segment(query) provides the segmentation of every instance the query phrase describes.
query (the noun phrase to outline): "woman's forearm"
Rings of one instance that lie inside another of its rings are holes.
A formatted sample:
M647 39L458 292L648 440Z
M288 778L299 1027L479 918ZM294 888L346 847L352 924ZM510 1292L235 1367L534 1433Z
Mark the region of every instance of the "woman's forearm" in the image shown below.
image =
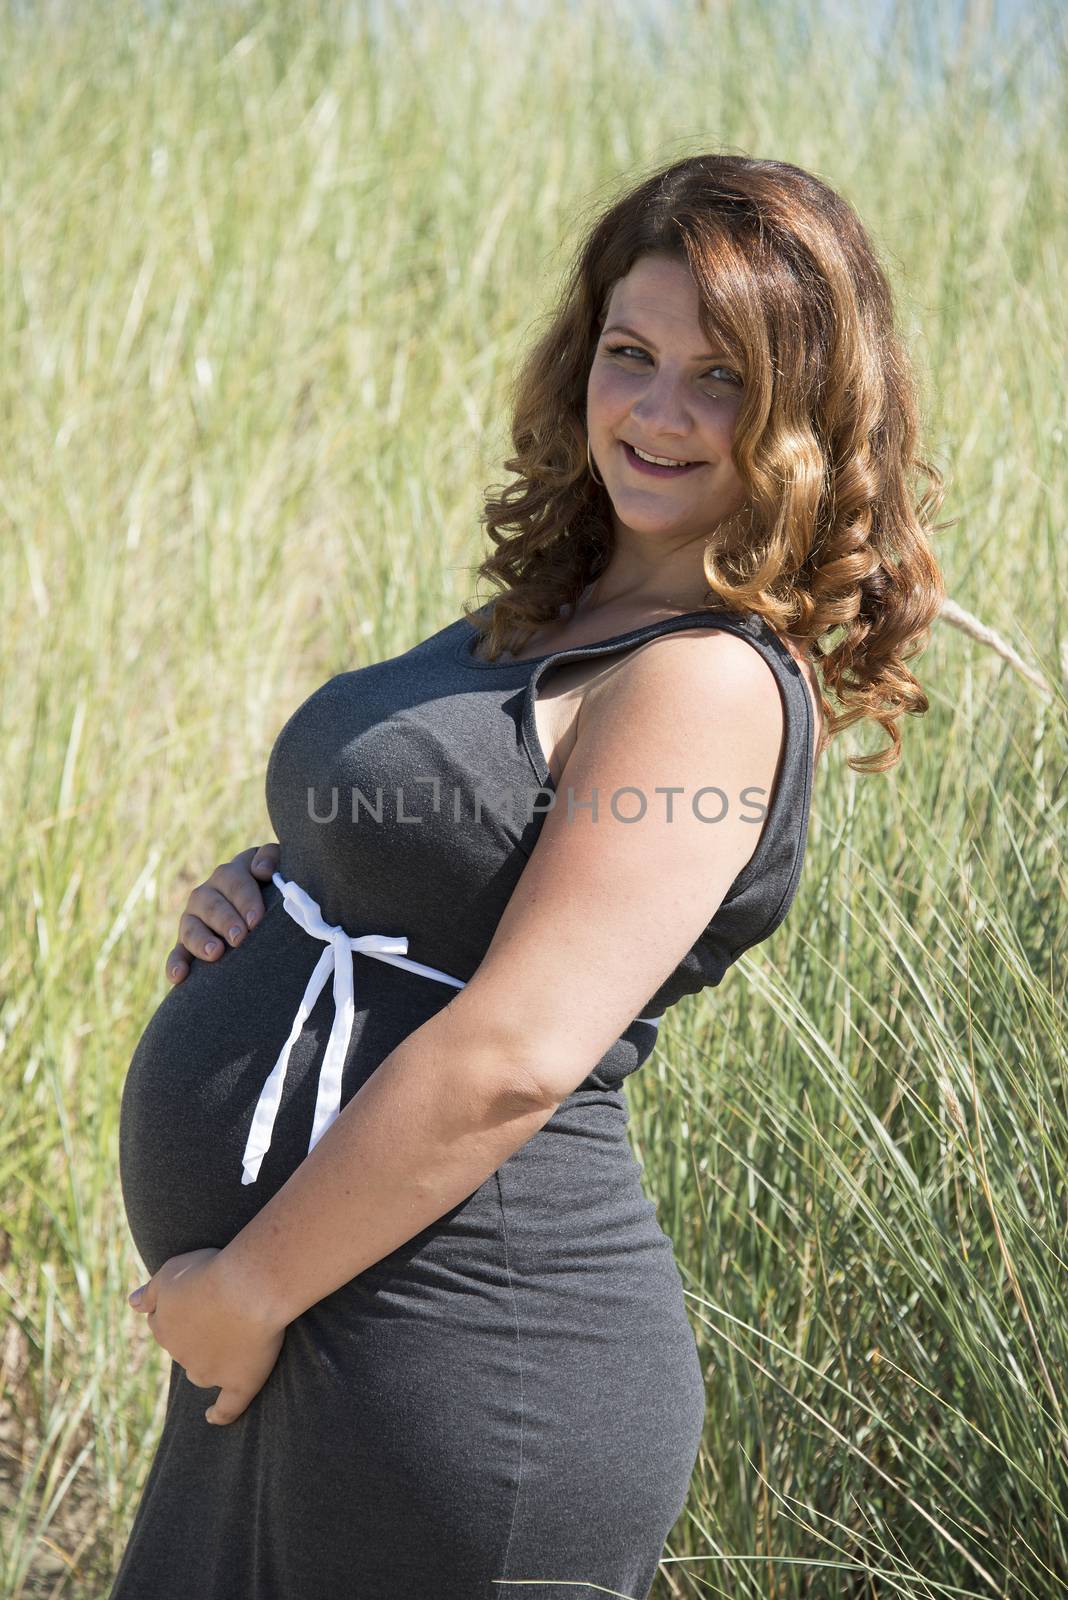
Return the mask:
M462 993L397 1046L360 1088L283 1187L219 1254L212 1266L282 1326L412 1238L478 1189L499 1166L548 1122L556 1106L535 1096L520 1065L501 1058L509 1047L475 1038L484 1035Z

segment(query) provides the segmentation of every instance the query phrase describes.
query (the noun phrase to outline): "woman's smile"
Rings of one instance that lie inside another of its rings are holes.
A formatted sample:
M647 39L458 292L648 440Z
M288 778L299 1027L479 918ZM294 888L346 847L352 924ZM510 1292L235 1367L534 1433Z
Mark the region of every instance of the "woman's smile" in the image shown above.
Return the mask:
M706 463L699 461L686 462L680 465L668 466L647 460L638 455L634 447L626 441L621 441L626 459L634 469L648 475L665 477L683 475L696 470Z

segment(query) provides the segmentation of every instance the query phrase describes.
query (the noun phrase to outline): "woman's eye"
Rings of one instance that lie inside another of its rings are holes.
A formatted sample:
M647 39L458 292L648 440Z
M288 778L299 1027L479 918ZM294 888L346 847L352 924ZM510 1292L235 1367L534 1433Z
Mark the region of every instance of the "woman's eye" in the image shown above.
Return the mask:
M609 346L608 353L613 356L619 356L629 359L648 359L647 353L635 347L627 346ZM717 374L725 375L726 381L740 388L741 380L738 374L731 369L724 366L717 366L707 370L705 377Z
M622 346L609 346L608 349L608 354L626 356L629 360L633 355L643 360L645 357L645 352L638 350L634 347Z

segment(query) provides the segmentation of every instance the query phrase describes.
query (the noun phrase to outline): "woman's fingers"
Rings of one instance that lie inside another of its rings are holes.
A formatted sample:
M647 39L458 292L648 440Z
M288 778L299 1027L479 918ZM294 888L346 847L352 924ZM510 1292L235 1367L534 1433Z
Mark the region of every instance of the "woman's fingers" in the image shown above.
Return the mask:
M263 897L257 878L269 879L277 867L280 856L280 847L276 842L257 847L252 847L238 854L233 860L218 867L208 882L219 890L241 915L247 927L252 927L261 919L264 909Z
M259 847L250 847L228 862L218 865L207 880L192 890L179 920L179 938L166 959L167 973L172 982L181 981L188 973L192 959L217 960L228 946L236 947L260 920L265 909L258 878L269 879L277 867L281 849L276 842Z
M166 959L166 969L168 978L175 983L179 982L187 976L193 956L180 941L170 951Z
M280 858L280 845L276 842L270 842L259 847L254 851L250 870L259 876L270 878L273 872L277 870Z

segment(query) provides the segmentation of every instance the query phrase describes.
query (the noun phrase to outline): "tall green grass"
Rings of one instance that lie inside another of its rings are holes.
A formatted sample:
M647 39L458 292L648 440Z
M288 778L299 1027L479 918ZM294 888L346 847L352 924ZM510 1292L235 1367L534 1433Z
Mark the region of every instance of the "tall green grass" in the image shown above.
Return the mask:
M164 1357L124 1298L143 1274L125 1227L117 1180L117 1108L131 1048L167 987L162 969L188 889L238 849L270 836L262 780L272 739L294 706L328 676L403 649L458 615L479 550L482 487L503 478L507 383L568 261L576 227L651 164L719 145L793 161L825 176L855 202L883 250L922 377L930 448L949 480L940 555L952 595L1007 635L1056 687L1049 701L991 654L940 624L917 669L932 701L891 777L857 778L843 758L882 739L847 734L820 764L806 874L788 923L713 990L670 1013L657 1055L628 1085L634 1143L682 1272L708 1380L708 1438L655 1588L666 1597L1049 1597L1068 1593L1068 1100L1065 1083L1067 734L1059 652L1068 634L1065 432L1065 36L1054 7L1015 9L993 49L985 8L891 7L884 13L796 4L353 5L99 2L6 7L0 17L0 541L3 854L0 858L0 1300L0 1596L105 1596L162 1420Z

